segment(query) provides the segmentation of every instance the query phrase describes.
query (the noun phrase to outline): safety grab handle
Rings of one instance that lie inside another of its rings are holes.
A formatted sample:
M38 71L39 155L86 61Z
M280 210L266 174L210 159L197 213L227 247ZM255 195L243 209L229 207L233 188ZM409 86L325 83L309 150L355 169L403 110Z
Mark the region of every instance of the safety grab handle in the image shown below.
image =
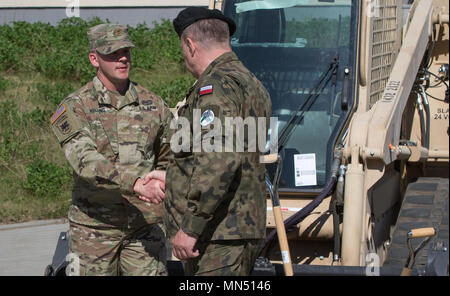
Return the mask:
M432 227L427 227L429 228L423 228L411 229L408 233L408 238L419 238L433 236L436 234L436 230Z

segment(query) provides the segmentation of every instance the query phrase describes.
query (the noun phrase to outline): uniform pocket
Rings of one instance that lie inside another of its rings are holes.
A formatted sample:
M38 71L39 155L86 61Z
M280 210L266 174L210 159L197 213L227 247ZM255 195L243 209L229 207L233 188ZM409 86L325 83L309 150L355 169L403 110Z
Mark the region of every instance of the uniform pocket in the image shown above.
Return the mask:
M243 254L245 247L245 243L241 241L214 241L207 246L198 262L198 270L195 272L199 275L206 273L211 273L211 275L233 275L235 268L239 267Z

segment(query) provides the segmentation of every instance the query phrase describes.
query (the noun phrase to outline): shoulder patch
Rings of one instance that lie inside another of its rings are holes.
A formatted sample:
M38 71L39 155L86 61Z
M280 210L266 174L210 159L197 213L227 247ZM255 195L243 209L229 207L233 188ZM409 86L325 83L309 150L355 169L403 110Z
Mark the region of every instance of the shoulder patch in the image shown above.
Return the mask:
M201 87L199 92L200 96L208 94L212 94L213 92L213 87L212 85L208 85L208 86Z
M72 126L69 121L68 117L65 115L59 119L56 123L55 125L58 129L61 134L65 136L70 134L72 131Z
M62 104L58 109L52 116L50 120L52 125L66 110L66 108L64 104Z
M208 125L214 121L215 115L213 111L209 109L208 109L202 113L200 120L200 125L203 127Z
M77 134L83 128L83 123L79 120L74 112L71 107L71 102L66 102L60 106L50 119L51 123L51 127L59 142L61 144L68 140Z

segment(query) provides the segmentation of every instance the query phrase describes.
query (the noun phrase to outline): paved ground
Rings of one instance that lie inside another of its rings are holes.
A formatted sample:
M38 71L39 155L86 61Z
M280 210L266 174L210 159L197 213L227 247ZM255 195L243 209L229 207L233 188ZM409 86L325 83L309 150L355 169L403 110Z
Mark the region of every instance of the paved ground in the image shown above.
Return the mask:
M68 230L68 221L64 219L59 220L45 220L16 224L0 225L0 276L38 276L43 275L45 267L52 262L53 255L56 248L56 244L60 233Z

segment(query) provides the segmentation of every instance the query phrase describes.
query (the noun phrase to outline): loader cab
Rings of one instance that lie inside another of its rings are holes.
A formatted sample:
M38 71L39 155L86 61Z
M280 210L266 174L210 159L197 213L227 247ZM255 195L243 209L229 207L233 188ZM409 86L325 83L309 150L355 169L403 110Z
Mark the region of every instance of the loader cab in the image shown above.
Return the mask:
M355 103L355 71L357 23L358 0L307 0L271 1L225 0L222 7L224 14L233 19L237 25L237 30L230 40L233 50L244 64L253 72L264 85L270 94L272 102L272 116L278 118L277 132L280 133L293 114L304 115L295 126L285 145L283 167L279 188L280 193L287 192L319 192L325 185L329 177L334 148L341 139L345 122ZM298 108L305 103L303 109L297 112ZM335 67L330 71L330 67L334 62ZM269 174L275 173L269 168ZM274 134L272 129L269 134Z

